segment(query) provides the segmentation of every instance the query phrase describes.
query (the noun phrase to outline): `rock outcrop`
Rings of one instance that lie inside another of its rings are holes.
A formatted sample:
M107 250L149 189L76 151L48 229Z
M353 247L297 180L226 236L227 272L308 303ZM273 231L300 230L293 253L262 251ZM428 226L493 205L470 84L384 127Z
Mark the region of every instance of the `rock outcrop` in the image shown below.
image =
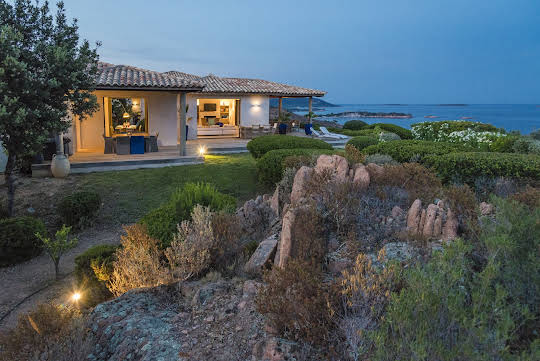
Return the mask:
M316 166L314 167L314 171L319 174L326 172L330 172L332 179L339 182L343 182L347 180L349 173L349 166L347 161L345 158L338 155L321 155L317 160Z
M299 201L306 196L307 190L307 185L312 176L313 172L312 168L306 166L302 166L296 173L294 180L290 197L291 203L293 204Z
M275 234L263 240L259 245L244 267L244 271L250 274L259 276L262 275L263 270L268 268L273 261L276 252L278 241L278 236L279 235Z
M455 215L450 208L445 207L444 202L439 201L437 205L433 204L429 204L425 210L422 206L422 202L418 199L416 199L411 206L407 214L407 230L409 234L421 236L430 239L437 238L435 239L452 240L458 237L458 221Z

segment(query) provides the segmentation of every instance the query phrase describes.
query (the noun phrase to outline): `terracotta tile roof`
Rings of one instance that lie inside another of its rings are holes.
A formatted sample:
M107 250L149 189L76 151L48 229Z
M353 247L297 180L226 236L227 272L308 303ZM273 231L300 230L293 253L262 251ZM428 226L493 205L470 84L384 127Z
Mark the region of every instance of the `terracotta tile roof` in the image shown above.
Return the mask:
M280 83L272 82L260 79L238 78L219 77L214 75L209 75L204 77L200 77L193 75L176 71L170 71L165 73L185 79L191 79L199 81L204 84L203 93L216 94L256 94L282 96L324 96L326 92L319 90L299 87Z
M128 88L149 89L172 90L188 90L199 91L204 85L195 78L181 77L125 65L116 65L99 61L98 66L98 73L96 79L96 88Z

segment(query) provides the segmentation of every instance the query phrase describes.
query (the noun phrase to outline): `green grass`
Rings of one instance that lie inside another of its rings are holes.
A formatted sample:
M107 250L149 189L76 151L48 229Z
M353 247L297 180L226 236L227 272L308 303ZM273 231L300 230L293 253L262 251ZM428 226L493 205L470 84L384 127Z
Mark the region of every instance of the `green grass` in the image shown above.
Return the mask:
M126 224L136 222L150 210L159 206L169 199L171 193L177 188L187 182L206 182L214 184L221 192L228 194L238 199L239 204L265 191L257 182L255 161L248 153L222 156L206 156L205 164L151 169L144 169L113 172L93 173L79 176L78 189L96 190L101 196L104 204L99 217L106 222Z

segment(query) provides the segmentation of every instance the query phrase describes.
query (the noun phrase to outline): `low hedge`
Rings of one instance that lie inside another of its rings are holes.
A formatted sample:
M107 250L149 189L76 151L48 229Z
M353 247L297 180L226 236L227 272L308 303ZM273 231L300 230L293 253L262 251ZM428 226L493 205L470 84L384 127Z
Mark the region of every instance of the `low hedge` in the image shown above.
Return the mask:
M176 231L176 225L184 220L190 219L193 208L198 204L209 207L215 211L223 210L232 211L236 208L236 198L219 192L213 185L206 183L187 183L172 194L170 200L158 208L151 211L141 219L140 223L146 225L149 235L161 241L163 247L167 247L171 242Z
M444 182L456 181L474 185L475 180L479 177L504 177L521 178L537 180L540 179L540 156L532 154L500 153L491 152L467 152L463 153L452 153L434 156L427 156L424 160L425 164L433 168Z
M61 218L63 223L74 228L82 228L90 224L96 216L101 205L101 198L98 193L91 191L79 191L81 192L76 192L63 198L57 206L57 211Z
M328 130L333 133L336 133L345 135L353 137L360 136L371 136L377 138L379 134L378 133L375 129L374 129L352 130L340 128L329 127Z
M105 300L113 296L105 285L112 272L113 262L115 258L115 253L120 246L104 244L93 246L75 258L75 276L79 289L83 290L85 305L92 306ZM92 266L92 265L99 267L99 279Z
M280 149L324 149L331 150L333 149L331 145L321 140L303 137L283 135L268 135L255 138L248 142L247 147L253 157L258 158L262 157L265 154L270 151Z
M368 125L367 123L361 120L351 120L346 122L345 122L343 126L343 129L352 130L360 130L364 128L364 127Z
M413 158L418 157L417 161L422 161L423 158L428 155L441 155L453 152L466 151L470 151L471 148L464 146L451 143L416 140L397 140L395 141L383 142L364 148L362 152L366 154L386 154L391 156L395 160L399 162L408 162Z
M267 186L273 186L281 180L283 173L283 163L285 159L290 156L305 156L325 154L334 154L334 151L321 149L281 149L279 150L274 150L267 153L257 161L257 169L259 180L262 183Z
M504 129L500 129L490 124L468 121L451 120L449 121L440 121L416 123L411 125L412 132L414 133L414 138L425 140L439 140L441 134L449 134L457 131L472 130L476 132L500 132L505 133Z
M42 221L32 217L14 217L0 220L0 267L8 266L28 260L40 254L42 250L42 242L34 234L39 233L46 236L47 231Z
M358 136L349 140L347 143L353 146L357 149L361 151L365 148L371 145L375 145L379 143L379 142L376 138L367 136Z
M362 129L365 130L379 128L385 131L397 134L401 139L412 139L413 137L411 130L402 127L394 124L386 123L375 123L366 126Z

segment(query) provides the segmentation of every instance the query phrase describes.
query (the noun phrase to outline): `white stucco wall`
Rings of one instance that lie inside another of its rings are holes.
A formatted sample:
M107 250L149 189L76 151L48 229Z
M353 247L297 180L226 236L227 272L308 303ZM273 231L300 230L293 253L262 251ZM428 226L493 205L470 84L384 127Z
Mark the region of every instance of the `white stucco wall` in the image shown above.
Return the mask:
M240 126L263 125L269 125L269 116L270 104L268 96L251 95L249 96L242 96L240 102Z
M146 96L148 103L149 133L151 134L159 133L158 140L158 145L163 146L177 146L177 98L176 94L156 92Z

